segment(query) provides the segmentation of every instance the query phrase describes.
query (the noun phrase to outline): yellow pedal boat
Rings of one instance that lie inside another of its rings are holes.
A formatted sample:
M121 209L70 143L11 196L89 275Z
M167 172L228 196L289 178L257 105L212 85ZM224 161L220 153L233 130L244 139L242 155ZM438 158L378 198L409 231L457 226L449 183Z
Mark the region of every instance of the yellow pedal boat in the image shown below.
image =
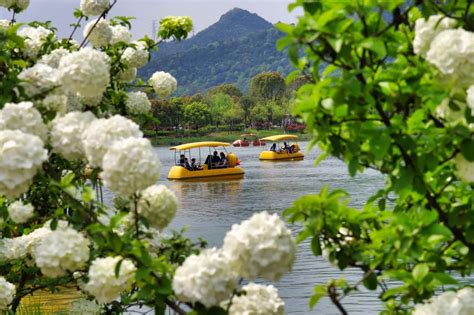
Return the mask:
M197 142L179 145L171 148L175 153L175 158L176 164L170 170L168 174L168 179L173 180L202 181L226 180L233 179L241 179L244 175L243 169L238 166L240 162L235 154L231 153L227 153L226 148L231 144L223 142L206 141L204 142ZM202 158L203 156L201 148L205 148L206 146L209 150L204 162L202 165ZM198 153L193 155L191 151L194 147L198 149ZM222 147L223 151L219 154L215 148Z
M260 160L275 161L287 161L302 160L304 159L304 155L296 141L298 137L295 135L274 135L276 136L271 136L260 139L262 141L274 142L273 143L269 150L262 151L259 157ZM276 143L284 141L285 145L283 148L277 148ZM286 141L290 142L291 141L294 143L290 145L286 144Z

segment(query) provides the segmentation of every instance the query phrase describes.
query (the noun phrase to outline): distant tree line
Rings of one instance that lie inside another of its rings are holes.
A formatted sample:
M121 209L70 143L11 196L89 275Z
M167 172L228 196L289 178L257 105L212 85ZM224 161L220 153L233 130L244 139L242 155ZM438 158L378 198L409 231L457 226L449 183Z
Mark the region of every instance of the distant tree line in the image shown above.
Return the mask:
M257 129L267 129L276 125L284 128L295 129L295 119L291 115L295 105L294 98L297 89L306 82L303 78L297 78L291 85L287 86L282 75L277 72L262 72L251 78L248 94L244 94L235 84L222 84L214 87L203 93L198 93L191 96L174 97L166 100L152 99L152 113L156 121L149 128L155 130L174 130L187 129L199 131L203 127L213 126L218 129L223 127L234 130L250 127Z

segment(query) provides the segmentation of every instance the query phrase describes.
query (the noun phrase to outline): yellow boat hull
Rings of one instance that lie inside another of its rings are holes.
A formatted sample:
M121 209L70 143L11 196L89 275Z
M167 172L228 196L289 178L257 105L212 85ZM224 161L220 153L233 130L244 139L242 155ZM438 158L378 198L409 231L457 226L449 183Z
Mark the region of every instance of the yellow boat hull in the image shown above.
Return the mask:
M279 153L274 151L262 151L259 157L260 160L277 161L284 161L303 160L304 158L304 154L300 151L293 153L289 153L283 152Z
M199 181L229 180L230 179L240 179L244 177L244 171L239 167L233 167L217 169L209 169L190 171L183 167L179 166L173 166L170 170L168 174L168 179L173 180Z

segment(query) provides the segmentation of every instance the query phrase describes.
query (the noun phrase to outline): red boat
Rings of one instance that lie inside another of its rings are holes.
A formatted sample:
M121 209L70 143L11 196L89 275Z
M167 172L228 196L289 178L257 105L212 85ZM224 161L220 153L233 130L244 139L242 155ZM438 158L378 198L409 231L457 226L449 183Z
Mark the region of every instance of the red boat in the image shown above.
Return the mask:
M232 143L234 147L249 147L251 142L253 146L264 146L265 144L265 142L258 139L257 135L255 134L250 134L252 133L248 134L243 134L241 135L241 139L236 140ZM252 141L248 141L247 137L252 138L256 138Z

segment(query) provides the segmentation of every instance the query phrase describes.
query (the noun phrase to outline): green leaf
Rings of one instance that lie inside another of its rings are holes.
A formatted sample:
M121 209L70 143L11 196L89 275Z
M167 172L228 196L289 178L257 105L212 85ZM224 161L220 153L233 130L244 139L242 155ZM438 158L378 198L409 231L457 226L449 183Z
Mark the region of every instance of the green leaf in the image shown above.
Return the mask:
M372 51L378 55L380 57L384 57L387 53L385 46L385 43L379 38L375 38L371 37L373 38L367 38L361 42L359 46L363 48L365 48Z
M364 279L363 283L366 288L370 290L375 290L377 287L378 283L376 274L372 272L369 276Z
M314 307L322 297L326 296L327 293L326 288L324 285L318 285L313 288L313 294L310 299L309 302L309 306L312 310Z
M474 162L474 139L466 139L462 141L460 147L461 152L465 159L471 162Z
M311 241L311 247L312 251L315 256L320 256L322 253L321 245L320 243L319 236L314 236Z
M429 268L427 264L425 263L421 263L416 265L412 272L413 279L418 282L420 282L422 281L424 277L426 277L429 271Z

